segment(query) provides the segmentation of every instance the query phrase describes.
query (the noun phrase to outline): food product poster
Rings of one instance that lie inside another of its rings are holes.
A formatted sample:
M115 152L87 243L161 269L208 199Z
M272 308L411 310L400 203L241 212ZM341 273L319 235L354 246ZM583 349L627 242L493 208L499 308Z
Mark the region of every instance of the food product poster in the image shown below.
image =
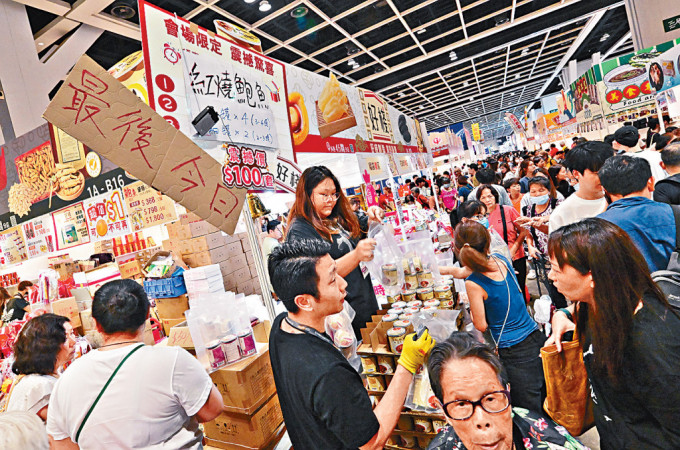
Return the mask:
M128 218L127 205L121 189L117 189L95 197L91 198L83 202L89 237L91 241L110 239L117 236L128 234L132 231Z
M570 85L570 91L573 101L573 105L575 113L575 117L578 123L583 123L602 118L603 111L594 70L591 68Z
M444 150L449 148L449 143L448 134L446 133L446 129L441 129L441 131L432 131L428 133L428 138L431 148L433 152Z
M26 245L21 230L21 226L13 227L0 233L0 249L1 253L0 258L0 262L4 265L10 265L19 263L27 259Z
M90 242L89 232L82 201L73 205L52 213L52 217L53 225L56 237L57 250L62 250Z
M149 104L171 124L193 139L205 139L273 148L279 149L284 157L293 158L289 127L284 64L235 44L226 39L146 2L140 1L139 8ZM205 136L199 136L191 122L208 107L212 107L217 114L218 121Z
M30 221L24 222L21 226L26 246L27 256L29 259L38 257L55 251L55 236L53 223L50 216L46 215Z
M573 103L573 97L571 96L569 91L561 90L559 94L555 96L557 111L559 115L558 119L560 124L562 127L570 125L576 122L576 118L575 107ZM515 126L522 127L514 115L513 116L516 122Z
M243 189L229 188L222 181L222 163L194 143L191 139L171 125L133 93L87 56L83 54L57 92L43 115L48 120L147 184L157 189L213 225L230 234L234 232L247 191Z
M649 62L647 69L650 84L653 91L660 92L667 90L680 85L680 44L676 44L671 48ZM680 39L675 41L680 43Z
M418 126L415 119L402 113L391 105L387 104L387 108L391 122L392 130L395 142L399 147L400 143L404 148L404 150L399 152L413 153L422 152L425 150L423 146L419 147L419 141Z
M598 83L598 87L602 99L604 114L609 115L646 105L654 105L654 97L648 67L652 61L672 46L672 42L644 49L609 60L605 61L594 67L595 77Z
M150 227L177 220L177 215L175 205L173 200L142 182L138 181L123 188L123 192L129 216L131 231L138 231Z
M0 146L0 231L7 229L51 213L64 207L105 191L123 186L134 181L113 163L90 149L62 130L49 124L45 124Z

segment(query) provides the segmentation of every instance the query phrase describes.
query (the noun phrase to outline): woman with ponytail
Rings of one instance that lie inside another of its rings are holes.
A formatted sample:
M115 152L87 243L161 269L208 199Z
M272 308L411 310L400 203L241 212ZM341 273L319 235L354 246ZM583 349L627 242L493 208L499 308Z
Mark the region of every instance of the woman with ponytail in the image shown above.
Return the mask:
M490 252L491 238L488 229L474 221L467 221L457 226L454 235L454 247L461 264L473 273L466 278L465 285L475 328L490 337L505 367L512 390L512 405L535 411L541 411L544 397L544 380L540 351L546 339L528 313L510 260L502 255Z

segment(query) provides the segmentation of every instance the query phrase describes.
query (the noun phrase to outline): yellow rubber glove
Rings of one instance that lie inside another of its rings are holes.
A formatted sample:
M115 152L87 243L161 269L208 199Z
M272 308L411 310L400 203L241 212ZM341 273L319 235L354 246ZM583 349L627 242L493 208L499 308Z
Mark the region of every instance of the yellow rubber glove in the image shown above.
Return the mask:
M417 341L415 338L415 332L405 336L401 355L397 363L401 365L413 374L415 374L419 366L425 363L426 360L429 353L436 344L435 340L430 336L428 330L425 330Z

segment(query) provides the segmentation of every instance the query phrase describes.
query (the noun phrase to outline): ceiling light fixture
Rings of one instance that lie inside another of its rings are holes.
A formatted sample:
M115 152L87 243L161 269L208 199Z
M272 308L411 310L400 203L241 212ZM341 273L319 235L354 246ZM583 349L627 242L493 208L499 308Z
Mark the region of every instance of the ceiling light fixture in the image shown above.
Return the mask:
M511 91L510 96L514 96L515 94L516 93L512 92Z
M451 61L454 61L458 59L458 57L455 51L451 51L449 54L449 57Z
M427 28L422 28L416 31L417 34L422 34L426 32L427 30Z
M470 102L474 101L474 97L470 97L469 100Z
M529 51L529 49L528 48L524 48L521 53L522 56L527 55Z
M404 97L405 96L404 92L399 92L398 96L400 97Z
M135 3L132 3L128 1L118 1L113 4L110 10L110 14L116 17L121 19L126 20L130 19L136 15L136 11L134 7Z
M245 3L250 4L254 3L257 0L244 0Z
M44 46L44 43L42 42L38 42L38 44L36 45L40 46Z
M609 40L610 34L606 33L605 33L601 36L600 41L601 42L603 42L607 40L608 38Z
M348 64L353 65L355 64L355 60L353 58L349 58L348 60Z
M519 73L515 75L517 76L514 78L519 79L520 79L521 75Z
M418 108L418 109L422 109L425 107L423 105L419 105Z
M264 12L270 11L272 7L268 0L262 0L259 4L259 11Z
M463 84L464 87L466 87L470 84L469 83L468 81L464 81Z
M308 14L308 8L304 6L299 6L295 8L290 12L291 17L296 18L301 18Z

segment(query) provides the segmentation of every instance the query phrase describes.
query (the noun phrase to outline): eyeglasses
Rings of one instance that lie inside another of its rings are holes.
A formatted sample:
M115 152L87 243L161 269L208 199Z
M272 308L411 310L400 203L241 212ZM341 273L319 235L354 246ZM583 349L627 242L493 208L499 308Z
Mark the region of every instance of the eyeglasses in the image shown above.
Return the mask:
M482 398L477 401L463 400L454 400L443 405L443 409L448 417L454 420L468 420L474 413L476 406L480 406L486 412L492 414L500 413L506 410L510 405L510 392L506 390L495 391L485 394Z
M329 194L318 193L318 195L320 195L325 202L332 201L336 201L339 199L340 195L340 194L336 192L337 193Z

